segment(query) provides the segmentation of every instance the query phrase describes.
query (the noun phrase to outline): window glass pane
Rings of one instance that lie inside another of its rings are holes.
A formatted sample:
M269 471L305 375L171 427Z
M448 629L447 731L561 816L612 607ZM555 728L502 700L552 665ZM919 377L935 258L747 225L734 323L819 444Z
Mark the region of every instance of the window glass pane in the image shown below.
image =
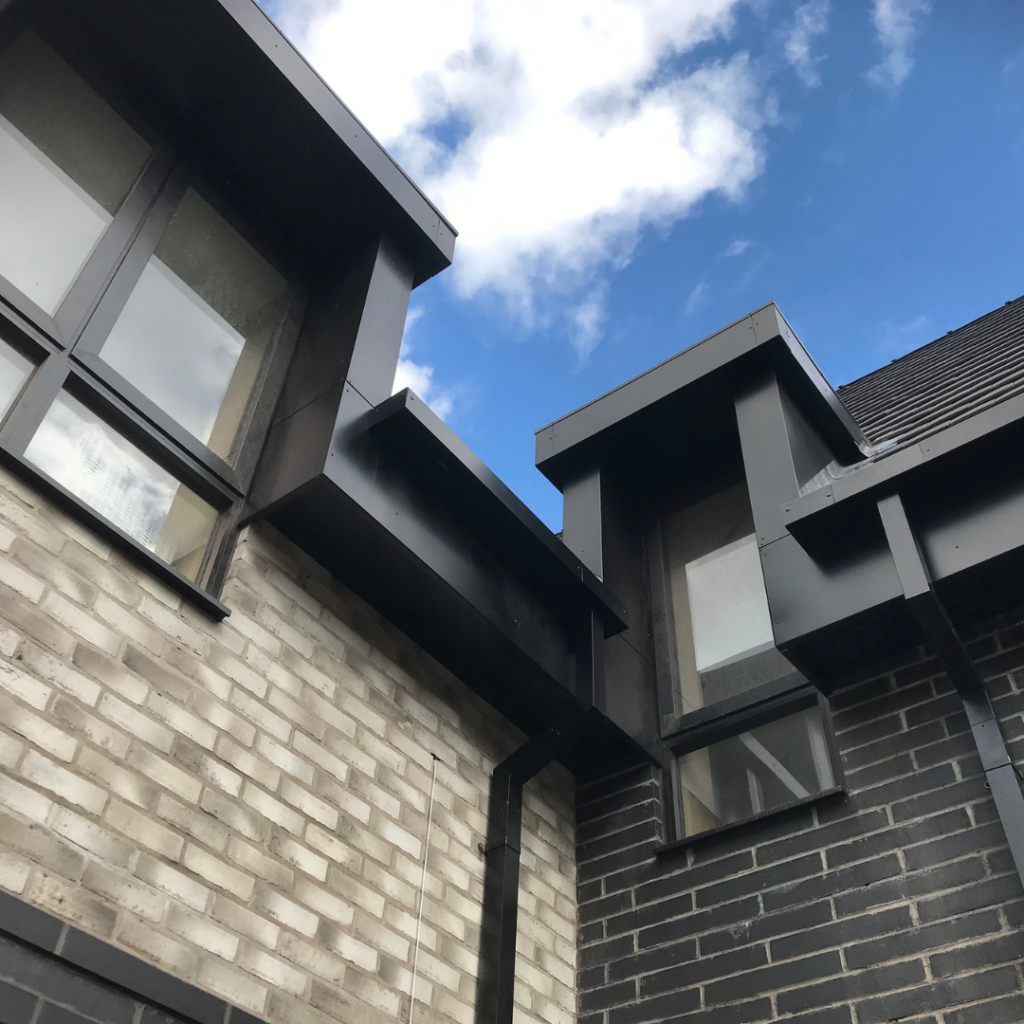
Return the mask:
M54 313L124 200L151 152L151 147L34 33L26 32L0 53L0 273L47 312Z
M722 666L745 654L773 645L773 635L755 535L751 535L685 564L686 582L690 602L696 666L701 672Z
M54 402L29 445L24 457L130 536L190 578L195 580L218 515L215 510L71 395L63 392Z
M746 488L740 484L682 509L665 519L664 532L674 661L684 714L793 673L792 665L775 649L771 620Z
M215 453L227 458L286 306L289 284L197 191L188 189L100 353L106 362Z
M0 340L0 420L4 417L17 397L31 372L34 366L33 362L4 342Z
M816 706L796 714L783 718L685 755L678 760L678 771L681 787L684 835L692 835L783 806L833 787L834 781L820 709Z

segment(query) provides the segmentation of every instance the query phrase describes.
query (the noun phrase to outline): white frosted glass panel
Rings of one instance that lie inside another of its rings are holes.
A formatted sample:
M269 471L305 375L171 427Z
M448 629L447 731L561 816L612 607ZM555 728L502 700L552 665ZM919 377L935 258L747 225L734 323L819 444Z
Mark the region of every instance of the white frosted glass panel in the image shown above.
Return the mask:
M113 218L35 147L4 118L0 116L0 273L49 314L55 311L109 223Z
M751 535L687 563L686 572L697 671L703 672L726 664L740 656L766 649L773 645L773 633L755 536Z
M151 146L115 112L90 87L34 33L24 33L0 53L0 273L47 312L55 312L136 179L151 151Z
M176 567L191 579L195 579L218 514L215 510L76 399L65 393L57 397L25 452L25 458L149 550Z
M145 270L101 350L102 358L164 411L218 455L228 458L287 302L288 282L196 190L187 189Z

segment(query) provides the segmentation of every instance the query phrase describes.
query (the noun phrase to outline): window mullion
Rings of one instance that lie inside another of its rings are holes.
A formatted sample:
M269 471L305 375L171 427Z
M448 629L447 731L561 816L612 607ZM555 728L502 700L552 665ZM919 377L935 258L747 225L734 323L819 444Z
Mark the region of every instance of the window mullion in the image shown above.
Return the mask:
M67 378L69 371L66 355L55 353L46 358L35 370L23 392L12 408L0 432L0 449L12 455L21 457Z
M70 346L90 313L105 297L105 286L114 276L124 255L146 230L148 212L163 199L162 190L175 164L176 157L166 145L157 150L82 270L53 318L62 342ZM147 257L158 240L159 235L148 248ZM146 239L141 244L146 249Z
M122 310L132 293L175 210L177 205L187 186L187 180L183 171L179 168L174 173L157 198L123 260L97 303L95 311L83 330L74 348L76 356L85 353L97 355Z

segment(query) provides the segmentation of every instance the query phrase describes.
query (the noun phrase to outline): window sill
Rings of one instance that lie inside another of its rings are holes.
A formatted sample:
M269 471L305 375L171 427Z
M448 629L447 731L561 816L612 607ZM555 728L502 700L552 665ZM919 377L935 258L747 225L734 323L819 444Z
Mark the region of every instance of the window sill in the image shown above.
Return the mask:
M844 786L834 786L820 792L779 806L752 816L708 830L665 843L655 847L653 851L656 857L666 856L689 848L699 843L724 835L739 832L770 818L845 794L846 790Z
M159 580L216 621L220 621L231 614L230 609L215 597L95 512L46 474L41 472L25 460L6 452L0 452L0 459L77 520L81 522L114 547L124 553Z

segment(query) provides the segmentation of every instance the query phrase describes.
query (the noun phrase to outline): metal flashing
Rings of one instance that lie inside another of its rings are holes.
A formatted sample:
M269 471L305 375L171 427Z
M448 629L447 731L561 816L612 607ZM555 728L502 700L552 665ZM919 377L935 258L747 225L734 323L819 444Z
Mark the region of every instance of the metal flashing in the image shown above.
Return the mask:
M788 528L798 536L812 518L821 518L827 508L874 491L945 456L974 444L1007 428L1024 423L1024 393L1004 400L919 441L882 452L872 459L837 472L829 483L785 503L782 507L783 517Z
M594 573L577 558L555 535L468 447L413 391L404 389L376 407L370 415L368 429L383 440L391 430L396 433L396 443L417 448L438 467L450 473L457 473L473 483L476 496L488 506L483 518L493 523L494 530L504 530L510 527L524 531L528 542L538 542L560 568L568 586L585 592L602 621L606 637L627 628L627 615L625 607Z
M348 148L359 161L448 260L452 259L457 230L323 79L291 41L278 28L256 0L215 0L246 35L276 67L291 87L298 91L331 128L341 144Z
M86 6L71 0L32 0L23 7L31 23L53 36L62 52L76 50L90 59L101 53L107 88L120 96L160 136L187 143L188 157L203 164L205 173L232 184L310 266L329 266L350 255L371 237L385 236L399 246L417 285L451 265L457 231L253 0L196 0L184 5L175 0L94 0Z
M755 351L762 350L770 362L777 363L797 390L809 395L820 417L827 420L828 433L839 441L851 459L864 456L870 448L862 432L797 337L773 301L768 303L604 394L536 431L536 465L558 487L567 478L566 464L574 460L569 453L595 441L600 435L685 389L696 386L712 374L739 363Z

